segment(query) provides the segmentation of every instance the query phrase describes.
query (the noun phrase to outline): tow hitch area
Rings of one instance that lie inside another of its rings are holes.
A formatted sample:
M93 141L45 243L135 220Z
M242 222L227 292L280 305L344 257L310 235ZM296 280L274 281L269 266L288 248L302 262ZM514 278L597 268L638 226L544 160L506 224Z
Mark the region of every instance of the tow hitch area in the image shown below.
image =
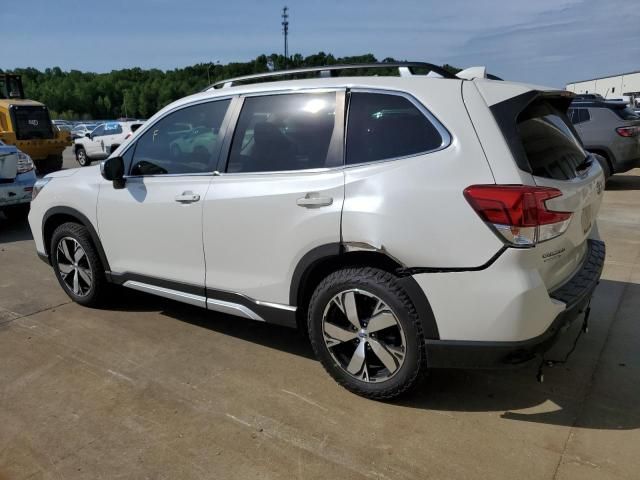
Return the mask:
M584 316L582 326L575 339L572 346L563 359L559 360L545 359L543 353L542 359L537 371L536 378L539 383L544 383L544 368L547 367L551 368L558 365L562 365L566 363L571 355L575 351L578 342L582 334L588 333L588 325L590 313L590 306L591 298L584 311Z

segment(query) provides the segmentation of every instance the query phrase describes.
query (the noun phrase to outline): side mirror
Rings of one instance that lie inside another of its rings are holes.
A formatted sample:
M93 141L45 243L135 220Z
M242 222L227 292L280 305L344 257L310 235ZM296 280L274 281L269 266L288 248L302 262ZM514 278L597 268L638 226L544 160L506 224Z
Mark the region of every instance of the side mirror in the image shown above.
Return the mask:
M87 138L91 138L91 133L85 133L85 135L83 135Z
M104 179L113 182L113 187L116 189L121 189L125 187L124 168L124 161L122 157L116 156L107 159L101 163L101 174Z

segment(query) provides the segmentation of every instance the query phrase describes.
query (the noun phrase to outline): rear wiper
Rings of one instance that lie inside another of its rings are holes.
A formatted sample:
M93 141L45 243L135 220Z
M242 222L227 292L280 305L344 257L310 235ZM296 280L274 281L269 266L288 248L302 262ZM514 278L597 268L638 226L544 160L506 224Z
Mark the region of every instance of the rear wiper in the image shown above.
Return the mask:
M586 170L592 165L593 160L593 156L591 155L587 155L583 161L582 163L575 167L576 172L578 172Z

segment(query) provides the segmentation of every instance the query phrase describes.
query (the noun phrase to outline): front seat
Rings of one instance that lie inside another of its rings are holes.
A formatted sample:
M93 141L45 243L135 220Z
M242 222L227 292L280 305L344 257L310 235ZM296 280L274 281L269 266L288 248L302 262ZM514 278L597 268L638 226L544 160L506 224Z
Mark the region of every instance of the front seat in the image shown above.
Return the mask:
M254 127L254 146L252 150L252 171L268 171L289 170L294 168L295 151L293 145L282 132L277 125L267 122L259 122Z

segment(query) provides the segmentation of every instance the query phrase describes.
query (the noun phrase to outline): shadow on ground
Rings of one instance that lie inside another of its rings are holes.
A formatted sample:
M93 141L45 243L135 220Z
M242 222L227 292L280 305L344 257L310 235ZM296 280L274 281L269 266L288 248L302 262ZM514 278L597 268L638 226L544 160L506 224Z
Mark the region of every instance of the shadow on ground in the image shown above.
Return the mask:
M629 191L640 190L640 176L630 175L617 174L612 176L611 176L606 185L606 191Z
M446 412L497 412L502 419L563 426L576 426L589 429L640 429L640 416L636 413L620 414L618 398L610 406L605 398L599 400L597 414L580 415L585 391L592 380L593 354L587 360L577 354L569 358L568 364L547 369L545 384L536 383L537 361L517 369L497 370L434 370L419 390L393 403L406 407ZM168 317L262 346L309 358L315 358L309 342L303 333L291 329L207 311L127 289L117 289L117 300L107 309L133 311L158 311ZM639 397L620 399L627 405L640 404L640 389L627 389L629 382L638 385L637 370L618 365L612 368L621 368L608 384L611 391ZM580 321L576 321L570 330L563 334L553 351L558 358L569 349L580 327ZM548 407L544 413L523 413L514 411L539 407L544 404ZM627 295L640 295L640 284L627 284ZM619 283L603 280L602 284ZM585 341L578 342L578 350ZM598 322L598 318L592 318L592 322Z
M513 370L488 371L470 370L434 370L421 388L406 398L396 401L397 406L446 412L495 412L503 419L563 426L576 426L588 429L640 429L640 414L633 407L624 412L619 405L640 405L640 375L637 366L607 362L607 395L600 395L595 408L587 415L581 414L586 392L592 386L594 362L601 361L595 368L605 368L597 352L586 352L585 339L581 341L575 354L566 365L549 370L544 384L535 383L536 364ZM262 346L307 358L315 358L306 335L295 330L217 313L123 288L115 288L107 311L157 312L168 317ZM27 222L10 223L0 216L0 244L32 239ZM640 189L640 176L615 176L606 189ZM602 280L601 286L626 290L626 298L640 297L640 285ZM579 326L577 321L573 328L563 335L554 350L561 352L567 351ZM536 413L522 413L527 409L533 409ZM638 355L625 350L624 355ZM592 318L595 325L599 318Z
M27 220L17 221L9 221L0 211L0 244L18 241L29 240L33 239Z

